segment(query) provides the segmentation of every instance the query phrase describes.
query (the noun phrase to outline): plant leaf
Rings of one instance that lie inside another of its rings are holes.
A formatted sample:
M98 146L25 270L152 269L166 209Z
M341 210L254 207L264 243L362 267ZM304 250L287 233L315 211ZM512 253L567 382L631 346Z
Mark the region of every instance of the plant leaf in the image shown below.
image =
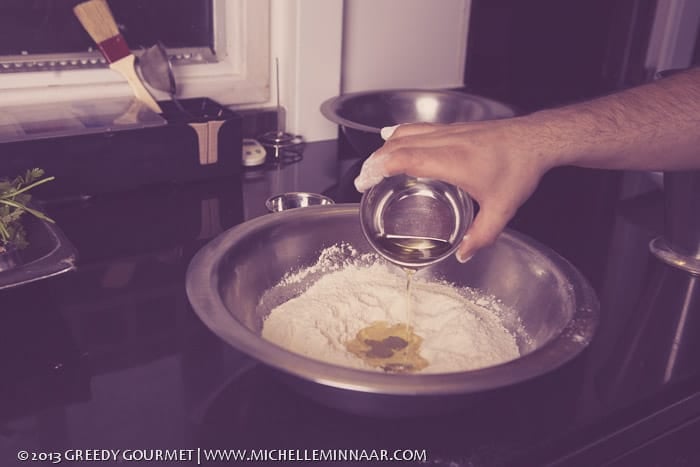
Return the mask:
M28 191L44 183L54 180L54 176L43 178L45 170L38 168L27 169L24 175L20 175L11 180L4 179L0 181L0 245L12 244L19 248L27 246L26 235L20 220L23 214L29 213L42 220L54 223L52 219L40 211L27 206L31 200L31 196Z

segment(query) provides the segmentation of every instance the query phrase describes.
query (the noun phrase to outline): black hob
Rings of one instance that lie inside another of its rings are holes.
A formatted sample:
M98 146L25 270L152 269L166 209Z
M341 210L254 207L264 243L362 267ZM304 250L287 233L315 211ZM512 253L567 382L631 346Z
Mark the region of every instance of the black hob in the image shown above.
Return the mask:
M273 193L298 190L324 192L339 201L358 201L351 182L360 164L331 141L308 145L301 162L244 171L244 175L186 184L172 184L48 204L49 211L79 252L78 268L74 272L0 292L0 465L27 464L17 460L20 450L48 463L62 453L64 465L82 465L71 450L183 450L197 454L204 450L267 449L267 459L285 458L295 464L340 450L353 450L361 461L317 461L317 465L371 465L375 455L401 453L414 464L455 466L546 465L700 466L700 326L699 279L665 266L648 253L647 242L662 230L662 197L658 189L630 195L629 183L616 173L565 168L550 172L510 225L561 253L588 277L601 300L601 323L594 341L580 357L551 374L489 395L452 413L421 418L389 419L362 417L323 407L288 388L276 373L224 344L202 324L187 302L184 286L187 263L200 247L222 231L265 212L264 199ZM196 454L188 461L186 456L159 465L197 464Z

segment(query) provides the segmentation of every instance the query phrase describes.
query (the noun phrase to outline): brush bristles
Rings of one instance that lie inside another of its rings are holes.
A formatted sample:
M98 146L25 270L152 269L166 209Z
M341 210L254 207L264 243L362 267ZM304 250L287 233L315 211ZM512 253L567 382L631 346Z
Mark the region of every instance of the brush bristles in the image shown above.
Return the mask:
M74 7L74 13L80 22L91 37L98 44L110 38L121 34L110 10L106 0L91 0L79 4Z

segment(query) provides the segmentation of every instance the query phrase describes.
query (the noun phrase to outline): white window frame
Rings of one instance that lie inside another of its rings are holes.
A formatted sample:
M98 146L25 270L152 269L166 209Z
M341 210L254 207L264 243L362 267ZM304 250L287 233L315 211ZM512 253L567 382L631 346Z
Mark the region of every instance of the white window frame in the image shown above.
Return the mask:
M270 0L214 0L216 63L190 64L174 67L179 98L208 96L223 105L264 103L270 101ZM115 70L99 69L17 72L0 74L0 106L21 105L83 99L109 98L129 95L131 91L123 78ZM168 99L166 94L153 92L157 99Z

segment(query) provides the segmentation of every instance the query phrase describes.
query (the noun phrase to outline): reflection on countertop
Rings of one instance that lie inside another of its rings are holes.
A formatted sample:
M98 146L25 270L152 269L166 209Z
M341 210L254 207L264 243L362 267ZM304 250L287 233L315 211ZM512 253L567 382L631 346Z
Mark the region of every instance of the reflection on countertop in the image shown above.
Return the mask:
M352 182L355 178L348 175L357 170L358 175L361 160L352 154L348 157L337 157L329 158L328 154L338 154L338 143L334 141L324 141L307 145L301 160L291 163L272 163L257 167L245 168L242 175L243 185L243 202L244 216L246 220L268 213L264 203L269 197L287 192L302 191L327 195L337 202L358 202L360 195L354 189Z

